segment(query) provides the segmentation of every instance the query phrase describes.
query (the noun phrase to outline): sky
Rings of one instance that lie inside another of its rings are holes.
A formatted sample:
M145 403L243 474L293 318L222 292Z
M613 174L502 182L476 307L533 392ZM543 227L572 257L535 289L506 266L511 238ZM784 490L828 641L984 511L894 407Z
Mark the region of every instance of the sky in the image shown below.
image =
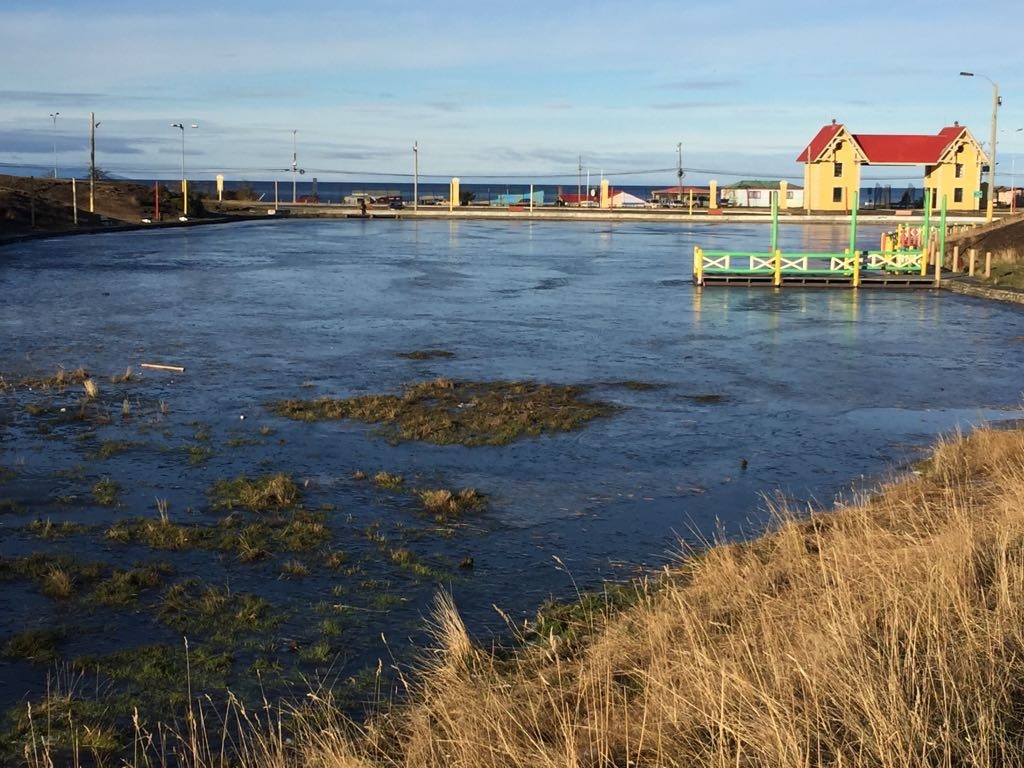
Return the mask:
M1024 19L1022 0L992 0L982 5L946 0L846 3L798 0L635 1L345 0L139 3L114 0L0 0L0 172L51 174L66 176L89 168L89 112L95 112L97 166L118 177L178 178L184 145L188 177L245 180L289 179L294 150L298 167L321 180L412 179L415 141L421 182L459 177L465 182L575 183L578 171L622 185L675 185L680 143L686 184L729 183L744 178L803 179L795 158L818 129L835 118L855 133L933 133L957 120L988 146L993 88L985 79L957 76L962 69L986 75L1000 85L998 184L1024 179L1024 107L1024 58L1019 41ZM908 178L903 168L864 168L864 185Z

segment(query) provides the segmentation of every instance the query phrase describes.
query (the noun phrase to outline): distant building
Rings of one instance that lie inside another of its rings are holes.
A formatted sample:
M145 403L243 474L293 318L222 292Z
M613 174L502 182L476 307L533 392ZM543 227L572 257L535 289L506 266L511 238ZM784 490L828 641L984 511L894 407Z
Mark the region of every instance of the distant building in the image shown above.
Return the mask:
M599 198L596 192L589 194L585 192L580 194L574 193L562 193L558 195L556 205L574 207L599 207Z
M513 206L524 205L529 206L531 202L531 195L528 193L508 193L506 194L499 194L492 203L492 205L499 206ZM533 193L533 206L544 206L545 196L544 190L538 190Z
M744 180L720 188L719 196L722 204L733 207L751 207L758 208L771 206L771 199L773 191L780 193L779 208L784 209L793 207L798 208L803 206L803 191L801 187L774 180Z
M688 206L692 194L694 207L707 208L710 196L710 189L706 187L686 186L677 186L663 189L652 190L651 197L653 202L662 206Z
M933 207L939 209L943 195L949 211L978 211L984 204L981 180L982 166L988 159L970 132L958 123L944 128L935 135L877 134L853 134L833 120L832 124L822 127L796 159L804 165L805 206L812 210L848 211L855 193L861 186L861 166L923 166L923 187L931 191Z

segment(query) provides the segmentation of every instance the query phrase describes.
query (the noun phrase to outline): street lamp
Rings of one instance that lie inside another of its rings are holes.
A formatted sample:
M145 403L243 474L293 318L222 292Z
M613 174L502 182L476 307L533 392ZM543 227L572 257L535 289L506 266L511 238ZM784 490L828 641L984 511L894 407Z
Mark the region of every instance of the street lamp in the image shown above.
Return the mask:
M181 123L170 124L172 128L178 128L181 132L181 168L182 182L183 204L183 216L187 216L188 212L188 198L185 165L185 125ZM191 124L191 128L195 129L199 127L198 124Z
M59 110L58 112L50 113L49 117L51 118L53 125L53 149L54 165L53 178L57 180L58 176L57 149L56 142L56 124L57 118L60 114Z
M998 109L1001 103L998 91L998 84L984 74L962 71L958 75L965 77L980 77L988 81L992 86L993 92L991 126L991 153L989 173L989 190L987 204L986 221L990 223L993 219L994 199L996 193L995 179L996 157L997 125Z

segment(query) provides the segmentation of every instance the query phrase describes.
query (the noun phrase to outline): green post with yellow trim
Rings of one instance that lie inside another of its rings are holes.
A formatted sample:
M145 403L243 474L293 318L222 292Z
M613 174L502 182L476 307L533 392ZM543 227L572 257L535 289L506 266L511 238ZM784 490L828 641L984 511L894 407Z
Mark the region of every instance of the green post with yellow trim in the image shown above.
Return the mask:
M780 249L775 249L774 254L774 284L777 288L782 285L782 258Z

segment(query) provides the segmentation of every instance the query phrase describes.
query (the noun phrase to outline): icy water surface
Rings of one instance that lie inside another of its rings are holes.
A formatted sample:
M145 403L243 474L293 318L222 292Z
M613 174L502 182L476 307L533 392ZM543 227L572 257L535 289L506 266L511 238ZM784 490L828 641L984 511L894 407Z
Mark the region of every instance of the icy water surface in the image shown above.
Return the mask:
M690 284L692 246L767 248L766 226L372 221L286 221L37 241L0 250L0 371L7 381L84 366L98 376L109 422L73 419L83 392L0 391L0 554L9 562L34 552L67 553L110 569L160 561L166 572L126 607L97 603L89 576L80 576L69 598L47 598L39 582L6 574L0 594L0 646L27 629L57 629L56 659L102 659L138 645L181 646L181 636L224 657L221 669L232 686L261 674L272 688L305 676L334 680L359 701L379 657L407 662L437 587L449 587L477 637L504 629L495 605L519 622L546 600L664 563L684 540L757 533L768 520L766 494L826 504L855 485L906 463L939 432L989 419L1013 418L1021 401L1024 317L1020 309L937 292L714 288L696 291ZM523 379L592 386L590 396L619 404L622 410L577 432L489 448L389 443L370 426L344 422L296 423L272 415L266 403L283 398L384 392L437 376L472 380ZM289 472L301 487L303 508L322 516L331 536L323 546L251 559L200 549L159 550L106 535L118 521L158 517L157 498L172 522L218 525L207 491L218 479ZM218 588L263 596L277 620L273 628L226 639L205 628L183 629L160 612L170 588L192 576ZM407 491L382 489L352 476L356 471L400 473L409 487L475 487L488 495L489 507L455 528L437 529ZM0 658L0 707L40 694L54 663ZM845 227L784 227L781 248L821 251L845 246ZM115 386L108 377L147 361L184 365L185 374L145 371L139 381ZM45 519L85 524L62 536L40 536L30 523ZM97 503L91 488L106 477L121 488L116 507ZM454 357L410 361L399 352L447 349ZM344 565L327 566L324 552L343 552ZM862 248L878 242L878 229L864 229ZM392 555L408 549L420 569Z

